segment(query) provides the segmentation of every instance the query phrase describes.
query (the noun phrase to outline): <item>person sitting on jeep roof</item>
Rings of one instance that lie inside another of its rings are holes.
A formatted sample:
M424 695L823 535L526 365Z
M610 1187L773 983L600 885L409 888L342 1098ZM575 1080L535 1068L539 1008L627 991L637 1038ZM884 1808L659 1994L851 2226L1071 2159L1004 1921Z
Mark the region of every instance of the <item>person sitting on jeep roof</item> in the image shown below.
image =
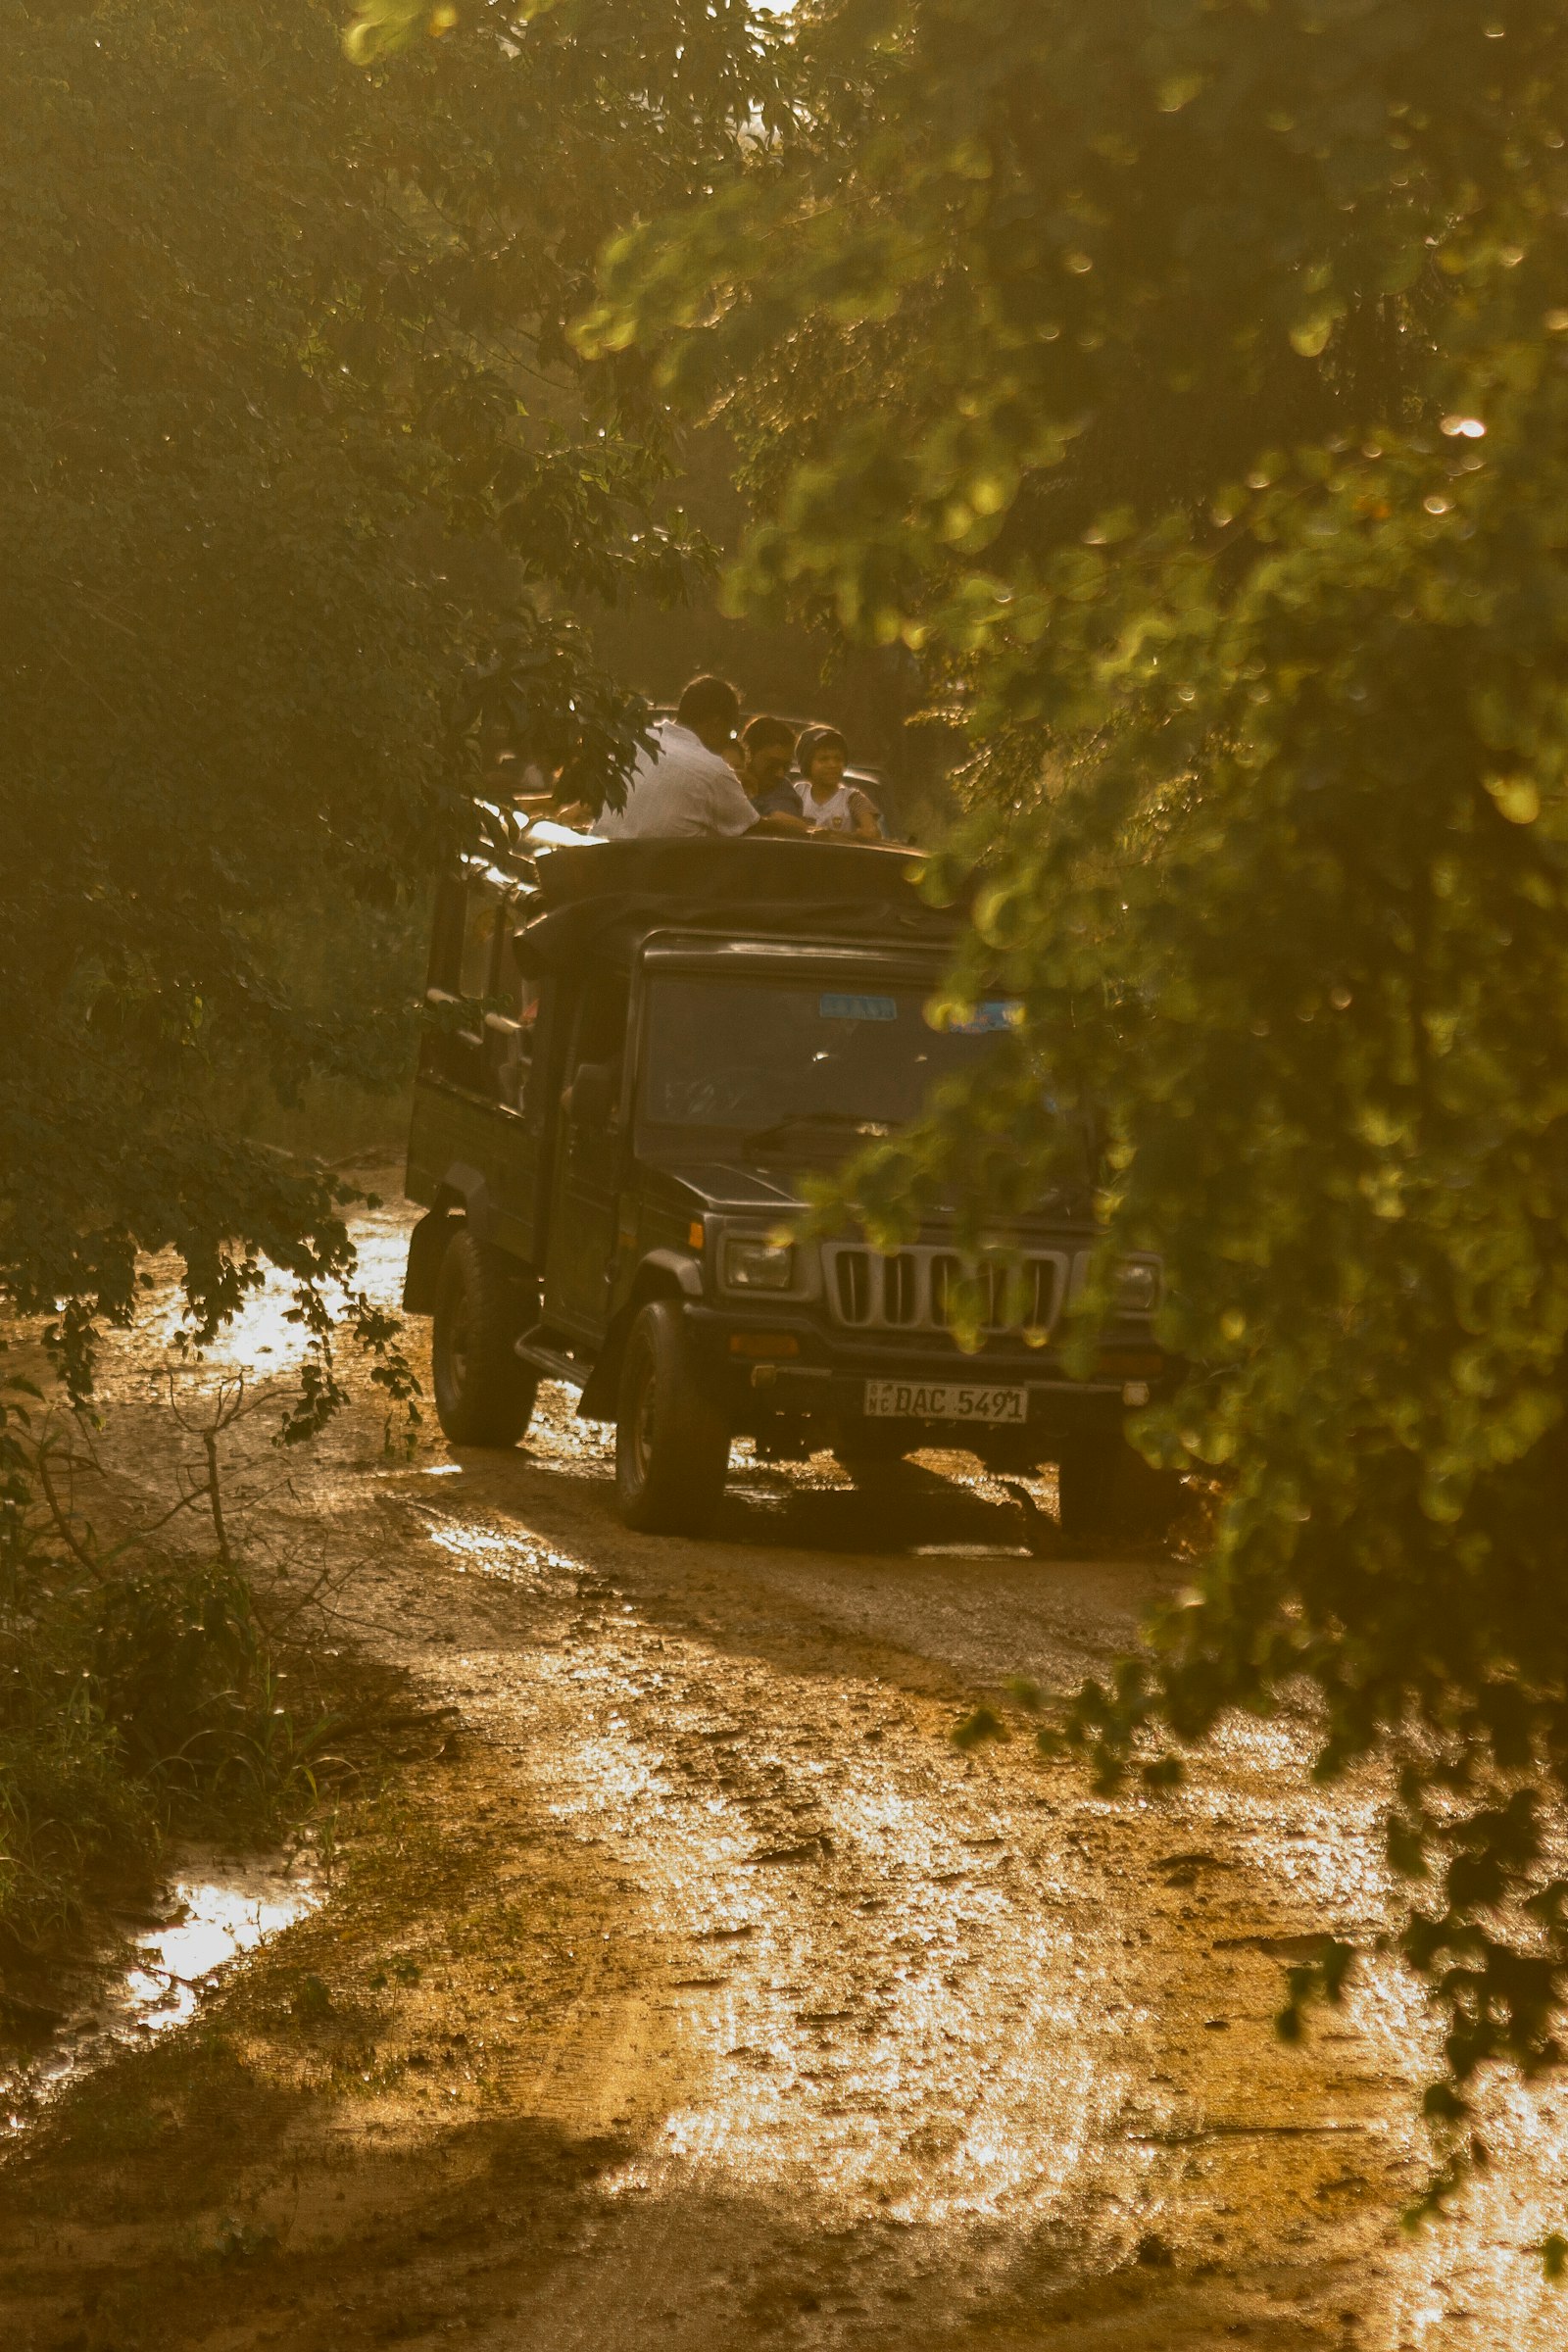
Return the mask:
M799 814L760 814L724 755L735 736L741 702L735 687L714 676L692 679L681 695L674 719L656 726L657 752L637 752L622 809L603 808L593 826L594 834L607 839L704 838L785 834L804 836L811 830Z
M878 842L882 835L876 811L867 797L856 786L844 780L849 749L844 736L835 728L819 726L806 729L797 748L801 774L794 787L800 811L812 831L863 842Z
M742 732L743 763L738 773L759 813L800 815L800 804L788 775L796 753L796 728L788 721L773 714L760 714L752 718Z

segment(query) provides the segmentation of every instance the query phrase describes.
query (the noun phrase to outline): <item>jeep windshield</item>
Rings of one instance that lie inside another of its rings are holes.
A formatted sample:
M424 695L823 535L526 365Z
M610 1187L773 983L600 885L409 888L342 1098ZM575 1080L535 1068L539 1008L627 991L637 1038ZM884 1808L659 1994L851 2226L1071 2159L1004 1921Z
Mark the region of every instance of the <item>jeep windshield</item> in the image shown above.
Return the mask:
M1003 1002L979 1005L965 1029L937 1031L926 1018L929 988L814 974L808 979L663 976L652 984L640 1105L643 1120L663 1129L722 1129L741 1138L752 1152L796 1155L818 1145L841 1155L860 1141L905 1125L919 1113L933 1085L972 1068L1014 1018L1015 1007Z

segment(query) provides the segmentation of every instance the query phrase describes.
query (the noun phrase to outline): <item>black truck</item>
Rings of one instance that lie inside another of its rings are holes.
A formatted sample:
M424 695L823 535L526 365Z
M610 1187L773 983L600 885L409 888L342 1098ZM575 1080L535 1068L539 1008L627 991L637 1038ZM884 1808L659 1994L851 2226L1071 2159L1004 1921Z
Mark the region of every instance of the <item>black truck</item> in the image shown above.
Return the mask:
M913 1117L933 1083L983 1052L1008 1006L982 1006L961 1033L932 1026L925 1009L952 955L955 918L925 906L911 886L912 853L790 840L595 842L488 810L485 842L439 889L406 1189L426 1210L412 1234L403 1305L433 1318L433 1386L441 1426L455 1444L511 1446L526 1429L541 1376L578 1387L582 1416L615 1423L618 1506L633 1527L695 1534L712 1523L736 1436L776 1461L831 1446L853 1473L930 1445L969 1447L1000 1470L1057 1463L1063 1529L1085 1537L1109 1532L1145 1467L1122 1437L1123 1415L1163 1384L1168 1368L1152 1331L1161 1277L1155 1257L1125 1260L1092 1378L1071 1378L1054 1345L1062 1311L1084 1283L1095 1246L1088 1175L967 1261L940 1223L888 1254L856 1238L805 1238L800 1180ZM965 1352L952 1328L963 1284L983 1300L981 1341Z

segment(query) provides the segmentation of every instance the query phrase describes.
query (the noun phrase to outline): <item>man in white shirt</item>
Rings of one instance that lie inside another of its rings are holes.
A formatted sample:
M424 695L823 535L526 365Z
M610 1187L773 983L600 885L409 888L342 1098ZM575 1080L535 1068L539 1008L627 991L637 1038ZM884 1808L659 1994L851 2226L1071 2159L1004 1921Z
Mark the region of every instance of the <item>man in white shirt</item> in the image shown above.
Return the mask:
M623 809L604 808L593 825L594 834L606 839L736 838L744 835L808 837L811 829L803 819L781 813L760 816L724 754L735 741L741 701L734 687L715 676L692 679L682 693L674 720L656 727L657 753L637 753Z

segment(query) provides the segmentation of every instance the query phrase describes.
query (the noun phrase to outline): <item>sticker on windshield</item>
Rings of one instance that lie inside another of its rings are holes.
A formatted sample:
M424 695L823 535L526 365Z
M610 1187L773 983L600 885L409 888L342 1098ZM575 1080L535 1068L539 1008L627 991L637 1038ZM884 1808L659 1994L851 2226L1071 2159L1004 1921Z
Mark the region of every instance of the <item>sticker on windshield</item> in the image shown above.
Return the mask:
M1024 1004L1018 1000L986 1001L975 1007L967 1020L953 1020L946 1024L949 1033L963 1036L983 1035L1021 1026L1024 1015Z
M896 1021L898 1017L898 1004L895 998L887 996L824 993L819 997L818 1009L820 1017L830 1019L875 1021Z

